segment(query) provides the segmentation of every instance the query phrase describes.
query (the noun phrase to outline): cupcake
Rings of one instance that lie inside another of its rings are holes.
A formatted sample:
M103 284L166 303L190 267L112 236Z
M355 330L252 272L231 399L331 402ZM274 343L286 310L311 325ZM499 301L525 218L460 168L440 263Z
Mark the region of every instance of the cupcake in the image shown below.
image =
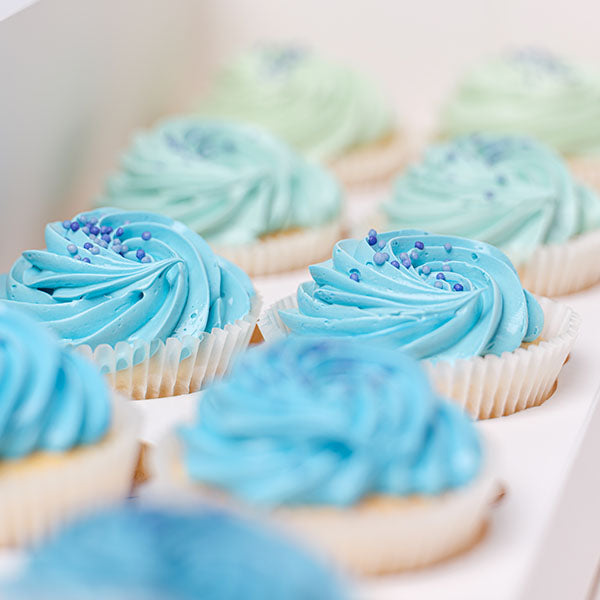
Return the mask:
M342 64L324 58L311 51L287 45L269 45L255 48L236 58L223 68L215 79L211 92L201 108L202 113L259 124L284 139L308 157L328 164L346 185L352 187L369 185L385 182L402 167L407 155L406 138L395 123L392 112L383 95L369 79Z
M596 258L600 251L600 198L592 191L574 180L562 160L550 149L530 139L520 137L487 134L462 137L430 147L421 163L414 166L396 180L391 198L383 207L385 228L396 229L411 227L477 239L495 245L507 254L519 272L524 287L537 294L551 296L573 293L600 281L600 267Z
M95 600L99 598L114 600L240 600L263 600L270 598L281 600L340 600L346 597L337 579L305 552L274 533L269 529L214 509L172 511L151 507L122 506L105 511L71 525L33 553L23 573L15 580L3 586L2 597L8 600Z
M264 275L303 267L328 255L341 232L341 191L335 179L321 167L308 163L284 144L267 133L248 126L191 117L166 121L149 131L139 134L123 158L120 171L108 181L106 193L99 203L126 209L149 209L180 221L204 237L215 250L238 265L251 275Z
M96 508L126 497L130 491L138 452L137 423L127 404L112 397L100 373L83 357L64 348L50 332L18 310L0 303L0 546L26 545L37 542L63 522Z
M567 158L574 173L600 192L600 70L572 63L543 50L527 48L493 58L479 65L466 74L442 113L440 128L443 135L450 136L481 131L530 135L551 146Z
M482 533L495 484L475 428L460 410L435 395L415 360L357 340L287 337L269 345L256 346L239 358L229 378L206 391L199 405L199 420L159 447L156 465L160 478L192 495L267 515L343 568L362 574L389 573L424 566L445 559L472 546Z
M580 319L571 308L544 298L536 298L522 288L516 271L507 257L492 245L457 237L436 235L414 230L397 231L381 234L371 230L366 238L343 240L337 243L331 260L309 267L313 280L300 285L296 296L289 296L271 306L258 322L266 341L288 334L370 340L390 352L403 351L422 361L439 393L454 400L476 418L498 417L541 404L554 392L558 375L576 337Z
M14 264L9 274L0 278L0 302L17 305L35 316L69 345L75 346L95 361L117 390L136 399L162 397L192 392L227 371L232 355L246 347L253 331L261 305L246 274L233 264L212 252L204 240L180 223L154 213L100 209L78 215L73 220L48 224L45 231L46 249L26 251Z

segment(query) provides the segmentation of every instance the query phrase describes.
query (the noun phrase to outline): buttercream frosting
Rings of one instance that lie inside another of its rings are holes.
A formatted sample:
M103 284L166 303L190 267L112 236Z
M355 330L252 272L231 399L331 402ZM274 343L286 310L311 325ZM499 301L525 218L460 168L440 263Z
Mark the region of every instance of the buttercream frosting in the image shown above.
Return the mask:
M20 458L36 451L63 452L77 446L91 444L103 437L109 427L111 411L110 394L100 373L82 357L63 348L57 339L41 325L20 311L0 303L0 460Z
M214 253L202 238L177 221L149 212L100 209L78 215L71 221L49 223L45 231L46 250L27 250L14 264L9 274L0 278L0 302L13 303L32 314L50 328L65 342L76 345L87 344L93 348L103 343L113 346L118 342L165 340L170 337L200 336L216 327L221 328L248 314L254 292L248 276L236 266Z
M177 511L168 511L155 508L122 507L99 513L67 527L41 547L34 550L24 573L17 582L4 587L3 596L13 600L75 600L104 598L112 600L240 600L263 600L269 598L281 600L340 600L346 596L336 578L303 550L276 535L267 528L212 509Z
M212 91L201 109L205 113L260 124L287 141L311 158L328 161L355 147L379 140L392 133L393 127L392 114L380 91L368 78L341 64L324 58L306 49L284 45L271 45L258 47L241 55L226 65L216 77Z
M269 345L263 345L246 352L236 364L229 378L206 391L200 404L197 424L182 429L185 465L191 480L223 489L243 500L266 506L309 504L350 505L371 494L436 494L466 484L478 473L481 462L481 448L473 425L460 409L436 396L417 362L406 356L357 340L338 340L289 336Z
M391 199L384 206L390 228L413 227L483 240L500 248L518 265L526 262L540 245L561 244L578 235L600 227L600 199L593 191L574 180L560 157L544 145L523 137L488 134L461 137L449 142L430 147L420 163L410 168L396 180Z
M298 309L279 311L284 322L295 335L352 337L372 340L384 348L401 349L417 359L453 359L514 351L521 343L536 340L543 328L543 312L535 298L522 287L513 265L501 251L485 243L452 236L441 236L415 230L395 231L379 234L371 230L366 238L342 240L335 245L332 259L310 267L312 281L301 284L297 291Z
M545 142L564 154L582 154L600 151L600 71L571 63L546 51L532 48L525 48L496 57L477 66L464 77L442 114L441 129L444 134L450 136L481 131L488 132L528 134Z
M108 181L106 193L98 202L126 209L151 210L181 221L207 239L213 245L241 245L253 242L265 235L297 228L308 228L327 224L340 217L342 191L332 175L318 165L308 163L284 144L266 132L244 125L189 117L169 120L148 131L139 134L123 157L120 170Z

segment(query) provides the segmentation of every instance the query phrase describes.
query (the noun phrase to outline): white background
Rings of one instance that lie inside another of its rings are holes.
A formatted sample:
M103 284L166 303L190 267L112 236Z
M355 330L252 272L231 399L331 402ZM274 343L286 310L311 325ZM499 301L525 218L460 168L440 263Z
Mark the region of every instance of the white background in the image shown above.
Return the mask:
M432 126L438 106L463 68L485 55L513 45L543 45L561 53L600 64L598 36L599 2L580 0L452 0L327 0L41 0L0 23L0 272L6 269L23 249L42 244L42 227L48 220L69 217L77 209L85 209L100 190L106 173L113 168L133 129L148 124L164 114L192 107L217 65L232 53L262 39L292 40L311 44L326 54L339 57L371 73L389 95L406 126L420 130ZM6 12L21 0L0 0Z

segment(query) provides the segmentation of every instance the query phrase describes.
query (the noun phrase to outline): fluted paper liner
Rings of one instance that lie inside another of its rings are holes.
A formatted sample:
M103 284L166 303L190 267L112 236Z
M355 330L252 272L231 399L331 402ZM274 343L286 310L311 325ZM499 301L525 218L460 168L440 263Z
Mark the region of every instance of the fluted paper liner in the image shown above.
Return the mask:
M63 453L38 453L10 462L0 463L0 546L19 546L35 544L67 521L76 518L101 507L123 500L130 494L140 444L137 439L137 419L130 406L122 399L117 399L114 404L113 416L110 430L102 440L92 445L82 446Z
M151 342L137 341L133 343L121 342L112 347L106 344L99 345L94 351L86 344L75 348L97 364L112 387L122 394L134 399L160 398L195 392L227 373L234 356L247 347L263 303L259 294L254 295L250 312L240 319L221 328L214 328L211 332L198 336L170 337L166 341L156 340Z
M271 510L246 504L223 491L191 480L187 477L182 461L181 443L174 435L168 435L158 446L153 456L153 467L157 482L162 488L166 501L189 502L199 498L204 502L213 503L250 517L266 517L328 560L355 574L372 575L388 573L418 568L438 562L468 549L478 541L485 528L490 506L497 493L498 483L488 458L481 473L469 484L436 496L416 495L405 497L386 495L371 495L354 506L342 507L321 505L282 507Z
M383 140L374 142L351 151L340 157L330 162L329 167L348 190L363 190L388 184L395 175L404 167L411 157L411 148L404 134L397 132Z
M581 320L578 314L568 306L543 297L538 299L544 313L544 326L541 335L535 342L523 345L512 352L505 352L501 356L489 355L451 361L442 360L434 362L424 359L423 364L439 394L452 399L476 419L483 419L505 416L530 407L538 406L551 396L555 389L558 375L575 341ZM297 308L297 297L293 295L282 299L269 307L259 320L258 326L266 342L288 335L289 331L279 315L280 310Z
M258 241L243 246L220 246L215 248L215 252L234 263L251 276L271 275L301 268L330 257L333 246L342 237L343 227L341 218L328 224L312 228L292 230L270 235Z
M525 264L517 268L523 287L538 295L551 296L558 296L573 293L584 289L600 281L600 230L595 230L578 236L562 244L556 244L540 246L528 260Z

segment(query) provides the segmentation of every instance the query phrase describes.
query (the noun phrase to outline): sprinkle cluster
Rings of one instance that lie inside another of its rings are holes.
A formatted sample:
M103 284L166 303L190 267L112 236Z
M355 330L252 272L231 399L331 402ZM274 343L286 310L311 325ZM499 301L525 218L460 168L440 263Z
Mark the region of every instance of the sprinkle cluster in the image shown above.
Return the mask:
M408 252L403 252L399 254L400 263L396 260L390 260L390 256L388 252L382 252L386 245L385 240L379 240L376 230L370 229L364 240L374 249L373 262L379 268L389 261L390 265L398 269L402 266L408 269L414 266L413 262L416 262L421 256L421 252L425 250L425 245L423 241L415 241L413 249ZM452 272L452 266L446 262L442 268L442 272L437 272L432 283L434 287L442 289L446 280L446 276L443 272ZM425 264L420 267L419 272L420 276L428 280L433 271L429 265ZM359 271L355 269L351 269L349 273L349 278L356 282L360 282L360 275ZM459 283L454 283L450 289L457 292L464 291L464 286ZM452 246L448 241L444 245L445 250L449 255L452 250Z
M69 254L75 259L87 263L92 263L92 257L100 254L101 249L112 249L115 253L133 260L133 256L142 263L148 263L152 261L143 248L139 247L134 250L121 240L124 233L123 227L115 228L105 225L99 226L97 217L88 217L81 215L74 220L66 220L61 223L66 233L81 231L88 236L90 241L84 243L83 248L86 252L82 255L75 243L69 243L66 247ZM149 241L153 235L148 231L144 231L141 235L143 241ZM124 225L129 223L125 220Z

